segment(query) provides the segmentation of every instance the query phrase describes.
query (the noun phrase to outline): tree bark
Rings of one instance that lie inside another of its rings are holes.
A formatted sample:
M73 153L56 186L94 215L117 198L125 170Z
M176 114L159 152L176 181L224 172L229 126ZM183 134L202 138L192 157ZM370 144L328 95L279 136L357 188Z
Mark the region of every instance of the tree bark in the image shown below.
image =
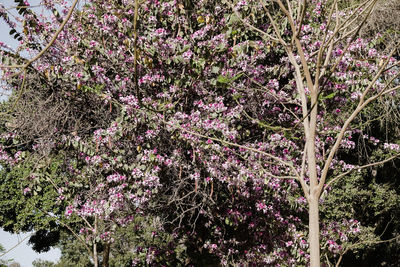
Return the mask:
M94 232L93 249L93 254L94 260L93 258L94 263L94 267L98 267L98 262L97 245L96 241L97 231L97 215L95 215L94 228Z
M320 267L320 251L319 228L319 207L318 198L314 194L310 194L309 205L309 235L310 257L310 266L313 267Z
M98 262L97 249L97 245L95 242L93 246L93 250L94 260L93 258L94 263L94 267L98 267Z
M103 256L103 262L102 266L105 267L109 267L109 259L110 249L110 245L109 243L105 243L104 245Z
M318 83L311 89L311 108L309 124L309 130L308 134L306 133L307 142L306 143L308 163L308 168L310 181L309 196L308 202L309 206L309 234L310 256L310 267L320 267L320 252L319 229L319 198L320 194L318 189L319 187L316 158L316 134L317 130L318 102Z

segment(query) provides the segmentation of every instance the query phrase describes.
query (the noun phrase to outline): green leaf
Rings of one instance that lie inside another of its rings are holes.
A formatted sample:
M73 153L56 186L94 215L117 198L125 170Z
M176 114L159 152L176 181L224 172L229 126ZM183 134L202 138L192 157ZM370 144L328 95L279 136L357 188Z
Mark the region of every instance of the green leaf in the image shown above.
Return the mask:
M232 224L232 222L228 219L230 218L225 218L225 224L231 226Z
M234 100L237 100L243 97L241 94L234 94L233 97Z
M336 92L334 92L330 94L326 96L325 96L322 98L323 100L328 99L332 99L336 94Z
M240 73L236 75L231 79L231 81L235 81L236 80L244 75L243 73Z
M217 82L226 84L230 82L230 79L221 75L219 75L217 79Z

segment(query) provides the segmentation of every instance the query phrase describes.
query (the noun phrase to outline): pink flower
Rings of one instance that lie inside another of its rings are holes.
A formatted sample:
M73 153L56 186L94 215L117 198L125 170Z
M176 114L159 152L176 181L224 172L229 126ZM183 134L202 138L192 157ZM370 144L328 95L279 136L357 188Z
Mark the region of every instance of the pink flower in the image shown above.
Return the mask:
M27 188L24 188L23 193L25 195L29 193L30 191L31 193L31 189L29 187L25 187Z

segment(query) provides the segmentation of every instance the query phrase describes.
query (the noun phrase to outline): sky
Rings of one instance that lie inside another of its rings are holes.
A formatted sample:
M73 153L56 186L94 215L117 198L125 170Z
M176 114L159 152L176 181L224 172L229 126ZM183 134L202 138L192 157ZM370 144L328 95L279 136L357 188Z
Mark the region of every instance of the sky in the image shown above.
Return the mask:
M20 263L21 267L31 267L32 263L35 259L40 258L45 260L56 261L59 259L61 252L57 249L53 249L46 253L39 254L33 251L28 244L29 237L25 241L20 244L14 249L2 257L0 259L14 259L14 261ZM29 235L29 233L24 233L20 235L12 235L3 231L0 227L0 243L6 250L6 251L14 246L25 237ZM10 37L8 33L9 33L10 29L5 23L0 20L0 42L4 42L12 47L16 47L17 41ZM6 7L15 6L15 2L12 0L0 0L0 3ZM39 1L30 1L32 4Z
M46 253L38 253L34 252L28 244L29 237L24 240L24 241L11 251L4 256L0 258L4 260L12 259L16 262L20 263L21 267L31 267L34 260L40 258L44 260L57 261L60 257L61 253L59 249L53 249ZM29 233L25 233L18 235L11 235L11 234L0 229L0 242L7 251L9 249L13 247L26 237L29 236Z

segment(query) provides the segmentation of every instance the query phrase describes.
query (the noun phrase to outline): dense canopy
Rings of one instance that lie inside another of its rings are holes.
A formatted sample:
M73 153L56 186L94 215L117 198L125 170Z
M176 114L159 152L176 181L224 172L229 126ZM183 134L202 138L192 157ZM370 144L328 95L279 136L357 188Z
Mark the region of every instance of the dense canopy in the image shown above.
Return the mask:
M377 264L398 264L399 196L397 157L400 151L398 105L400 89L397 44L388 37L392 28L380 33L375 32L369 18L382 8L373 0L362 3L332 0L308 1L240 1L92 0L80 5L55 0L41 2L45 11L40 14L25 1L16 1L19 15L14 21L5 8L0 6L0 16L13 28L9 33L21 43L15 50L1 43L1 66L6 84L3 89L12 91L10 99L2 104L1 128L0 226L11 232L34 230L36 234L30 241L39 252L57 244L63 248L63 255L58 266L94 265L113 266L217 266L298 266L328 264L351 264L372 260L368 252L375 249L382 251L382 258L373 258ZM83 252L77 256L73 248Z

